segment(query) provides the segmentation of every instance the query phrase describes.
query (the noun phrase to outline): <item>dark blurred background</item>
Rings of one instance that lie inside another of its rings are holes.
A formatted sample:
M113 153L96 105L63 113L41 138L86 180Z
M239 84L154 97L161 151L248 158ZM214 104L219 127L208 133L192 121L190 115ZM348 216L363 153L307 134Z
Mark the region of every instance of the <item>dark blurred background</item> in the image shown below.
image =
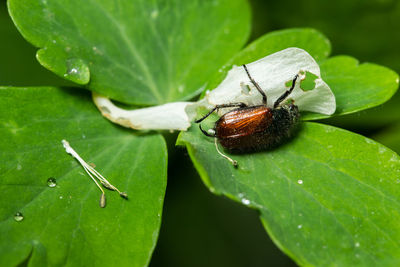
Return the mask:
M166 135L170 148L168 186L165 201L162 226L159 241L150 265L154 267L161 266L231 266L294 266L293 262L279 251L269 239L257 217L257 212L246 208L225 198L213 195L204 187L184 149L173 149L175 135ZM300 1L288 0L249 0L253 10L253 30L250 41L255 39L272 30L296 27L312 27L324 33L332 42L332 55L347 54L355 57L362 62L374 62L388 67L400 74L400 0L343 0L331 1L309 0ZM0 0L0 85L8 86L61 85L71 85L40 66L35 59L36 49L26 42L17 31L7 13L5 0ZM400 153L400 94L396 94L390 101L379 107L367 111L322 121L371 137Z

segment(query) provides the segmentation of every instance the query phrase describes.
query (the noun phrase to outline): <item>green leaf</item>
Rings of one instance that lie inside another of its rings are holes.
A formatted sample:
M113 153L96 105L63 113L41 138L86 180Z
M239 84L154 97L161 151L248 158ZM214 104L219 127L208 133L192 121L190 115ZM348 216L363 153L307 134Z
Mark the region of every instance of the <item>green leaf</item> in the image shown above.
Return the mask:
M349 114L380 105L389 100L394 95L398 88L399 84L399 78L398 74L388 68L371 63L365 63L361 64L354 58L347 56L336 56L325 61L320 65L322 77L330 87L335 95L337 104L335 115ZM329 117L321 114L310 114L305 119L317 119Z
M397 122L382 131L372 136L373 139L378 141L386 146L390 148L398 153L400 153L400 121Z
M341 129L314 123L303 123L303 127L295 138L288 143L274 150L243 155L229 155L240 163L237 169L217 153L212 139L203 135L197 127L191 127L189 132L182 132L177 143L187 147L189 154L204 182L213 192L225 195L239 202L259 210L261 219L267 231L275 243L300 265L324 266L333 264L339 266L396 266L400 264L400 228L398 222L400 218L400 178L400 157L385 147L371 140Z
M28 85L30 86L50 84L52 85L63 86L71 85L71 83L65 80L60 78L42 67L34 57L35 51L36 49L24 40L15 27L10 18L7 12L6 2L2 1L0 4L0 34L1 38L0 47L0 56L1 60L0 69L0 85L24 86Z
M10 0L8 4L10 13L18 29L27 40L40 49L36 55L41 64L58 75L82 85L86 85L89 89L125 103L144 105L157 104L191 98L200 91L206 84L208 77L212 75L240 49L248 37L250 29L250 13L247 1L241 0L202 1L204 0L188 1L136 0L108 1L104 0L98 1L44 1L38 0L30 1Z
M332 117L328 119L324 120L324 123L342 128L345 128L349 130L359 131L366 132L372 132L389 125L400 121L400 112L398 112L398 109L400 101L400 93L398 90L393 97L382 105L369 109L361 111L362 112L353 113L338 117ZM392 148L391 146L388 147Z
M0 140L0 189L0 266L14 266L24 262L32 266L57 266L62 265L79 266L144 266L148 263L156 242L160 225L163 200L165 190L167 161L166 147L162 137L156 134L140 135L114 125L103 118L91 103L89 94L73 89L45 88L0 88L1 113ZM74 158L67 154L61 143L61 139L66 139L82 158L96 165L96 169L114 185L129 194L129 200L122 199L117 192L106 190L107 206L103 209L99 207L100 191ZM18 222L13 218L18 211L23 214L23 220ZM48 186L48 178L55 178L56 187Z

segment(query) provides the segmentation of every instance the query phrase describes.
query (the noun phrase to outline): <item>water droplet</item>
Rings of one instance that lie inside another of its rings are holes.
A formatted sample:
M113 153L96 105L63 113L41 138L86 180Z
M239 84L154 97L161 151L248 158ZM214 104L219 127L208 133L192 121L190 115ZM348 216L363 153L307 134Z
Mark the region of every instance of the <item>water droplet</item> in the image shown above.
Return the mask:
M355 245L355 247L360 247L360 243L358 242L356 242Z
M244 197L241 201L243 204L248 205L250 204L250 200L249 200L245 198Z
M63 196L60 196L59 199L63 199Z
M296 182L299 184L303 184L303 180L300 179Z
M14 219L15 221L19 222L23 220L24 218L22 213L21 212L17 212L16 214L15 212Z
M183 92L185 87L182 85L181 84L178 88L178 90L181 94Z
M397 179L396 182L398 185L400 183L400 179Z
M56 179L52 177L50 177L47 181L47 185L51 188L52 188L56 187L57 183L56 185Z
M79 84L85 84L89 82L90 76L89 68L87 64L81 59L79 59L73 58L66 61L67 68L66 73L65 72L64 77L68 78L70 80Z
M22 167L19 163L17 166L17 170L21 170L22 168Z
M301 223L300 225L297 226L298 229L301 229L302 227Z

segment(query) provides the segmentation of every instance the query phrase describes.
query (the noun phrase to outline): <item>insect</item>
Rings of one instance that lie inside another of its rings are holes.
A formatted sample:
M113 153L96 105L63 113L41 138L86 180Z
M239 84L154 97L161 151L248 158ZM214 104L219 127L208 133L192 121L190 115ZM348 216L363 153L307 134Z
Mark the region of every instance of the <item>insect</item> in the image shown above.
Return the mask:
M215 123L214 128L206 131L199 125L200 129L204 135L215 138L215 145L218 153L222 156L227 159L235 166L237 166L237 161L230 158L219 151L217 141L230 152L253 152L261 150L270 149L278 146L293 135L300 116L299 111L293 100L284 102L294 89L298 75L296 74L292 81L291 87L282 94L274 103L273 108L267 107L267 96L257 83L251 76L245 64L243 66L251 82L262 96L262 105L257 105L249 106L244 103L234 103L217 105L205 115L194 122L200 123L218 109L237 107L223 115Z

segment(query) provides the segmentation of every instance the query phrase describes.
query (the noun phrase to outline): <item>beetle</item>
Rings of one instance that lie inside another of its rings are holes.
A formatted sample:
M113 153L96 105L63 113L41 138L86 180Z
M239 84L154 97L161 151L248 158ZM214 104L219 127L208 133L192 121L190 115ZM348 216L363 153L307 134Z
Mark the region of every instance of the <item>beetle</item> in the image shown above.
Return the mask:
M292 81L291 87L282 94L274 103L272 108L267 106L267 96L257 83L251 76L245 64L244 63L243 67L247 75L251 82L262 96L262 104L249 106L244 103L234 103L217 105L201 118L195 121L204 135L215 138L215 143L218 153L230 161L235 166L237 166L237 161L233 160L219 151L217 141L227 150L234 153L253 152L277 147L293 135L299 120L300 114L298 107L294 103L294 101L284 101L291 93L295 87L298 77L297 73ZM201 127L201 122L212 114L213 112L223 108L232 108L236 108L224 114L216 121L213 129L206 131Z

